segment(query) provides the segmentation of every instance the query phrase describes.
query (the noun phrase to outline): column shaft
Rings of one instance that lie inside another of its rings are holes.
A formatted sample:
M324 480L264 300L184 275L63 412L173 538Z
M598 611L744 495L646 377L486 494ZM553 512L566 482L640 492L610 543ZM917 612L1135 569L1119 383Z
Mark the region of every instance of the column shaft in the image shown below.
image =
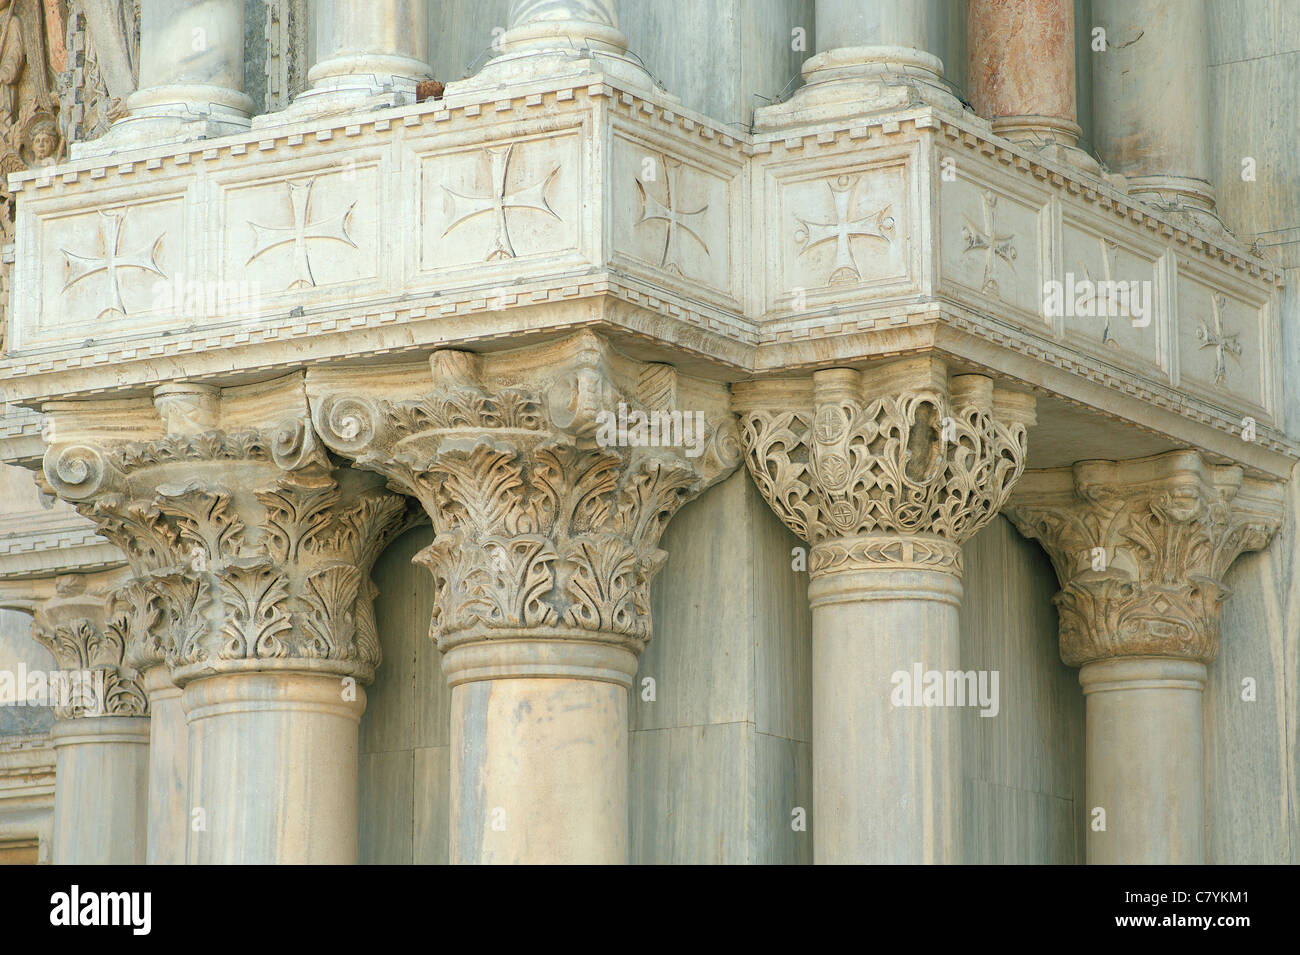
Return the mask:
M627 38L619 28L616 0L511 0L509 28L493 45L495 55L473 77L448 85L448 95L586 72L605 74L630 89L648 89L655 83L641 64L627 55Z
M1015 141L1077 143L1080 133L1076 113L1074 0L973 0L968 5L967 24L970 98L977 113L991 120L995 132Z
M188 775L188 729L182 702L182 691L174 685L166 666L155 666L145 672L142 681L149 700L150 724L149 735L147 864L185 864L190 815L187 795Z
M959 577L943 571L878 569L849 571L815 577L808 588L813 617L813 723L814 859L817 864L893 863L908 864L959 862L961 768L958 710L950 706L894 705L895 674L905 673L910 681L916 664L924 671L957 671L960 665L958 618L962 589Z
M451 856L452 863L559 864L624 864L628 862L628 690L636 669L636 656L628 650L583 641L567 642L496 640L452 649L444 658L444 670L452 687Z
M962 106L943 80L944 67L942 56L945 32L950 28L945 0L876 0L870 4L854 0L817 0L815 11L817 52L802 65L804 84L788 101L756 110L755 125L759 128L777 128L830 120L839 120L889 109L899 109L921 102L958 111Z
M1081 461L1071 467L1030 472L1023 479L1008 514L1023 535L1044 544L1062 586L1054 601L1060 618L1060 651L1065 664L1078 667L1086 703L1086 788L1087 862L1106 864L1198 864L1204 862L1204 769L1202 715L1207 666L1218 654L1221 607L1229 592L1223 580L1239 553L1263 548L1282 521L1284 485L1246 476L1240 467L1207 463L1198 452L1183 450L1127 461Z
M430 76L428 60L428 3L424 0L314 0L309 9L314 64L308 70L309 89L298 95L288 116L295 117L302 111L327 111L382 105L381 100L393 105L414 102L418 82Z
M198 679L185 687L183 701L189 725L191 827L187 852L189 864L354 864L357 859L358 815L358 726L365 703L364 691L334 676L299 673L260 673L253 671Z
M84 717L57 721L51 735L56 754L56 787L53 826L53 864L126 865L144 863L146 854L149 719L141 717Z
M817 0L815 7L815 40L818 53L843 48L876 47L896 47L926 52L938 59L944 13L942 0L875 0L871 3L863 3L852 0Z
M1096 0L1093 8L1096 25L1105 29L1107 48L1095 58L1093 70L1094 136L1099 157L1112 171L1125 176L1132 192L1186 205L1193 212L1212 213L1216 202L1211 179L1207 16L1203 0L1171 3L1160 0Z
M73 159L158 143L224 135L248 129L255 104L243 91L245 6L243 0L199 0L195 2L174 2L170 0L141 0L140 87L126 99L128 112L102 138L74 145Z
M1079 675L1086 699L1086 735L1087 863L1092 864L1204 864L1204 831L1202 705L1206 665L1192 661L1155 658L1116 658L1083 665ZM1105 830L1099 828L1098 809L1104 810Z

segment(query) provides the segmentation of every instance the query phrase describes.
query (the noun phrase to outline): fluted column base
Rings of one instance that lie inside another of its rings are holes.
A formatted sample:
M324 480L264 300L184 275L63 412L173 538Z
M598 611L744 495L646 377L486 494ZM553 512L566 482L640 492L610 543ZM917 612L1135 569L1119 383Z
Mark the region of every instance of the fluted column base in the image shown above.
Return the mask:
M120 865L143 864L146 855L149 719L144 717L110 717L59 719L50 734L56 757L56 785L53 827L53 864Z
M813 550L809 594L813 620L813 812L814 862L818 864L929 864L959 862L961 767L958 710L947 705L929 706L914 698L899 705L897 674L906 674L909 687L917 665L924 671L956 671L960 665L958 617L962 595L959 565L928 569L910 561L869 566L851 558L835 569L818 571L827 544ZM829 542L839 553L851 553L856 542L879 543L888 539L885 535ZM954 545L939 542L942 550L959 553Z
M1204 864L1204 832L1202 702L1208 672L1204 663L1168 658L1134 658L1122 657L1085 664L1078 675L1086 698L1086 737L1087 863L1092 864Z
M184 687L183 702L189 725L190 793L191 826L187 854L189 864L355 864L357 860L358 820L358 729L366 698L361 687L334 674L248 671L201 678Z
M451 862L458 864L624 864L628 862L628 789L629 785L628 692L636 672L637 655L616 636L593 633L495 635L491 639L455 646L444 655L443 668L451 688Z

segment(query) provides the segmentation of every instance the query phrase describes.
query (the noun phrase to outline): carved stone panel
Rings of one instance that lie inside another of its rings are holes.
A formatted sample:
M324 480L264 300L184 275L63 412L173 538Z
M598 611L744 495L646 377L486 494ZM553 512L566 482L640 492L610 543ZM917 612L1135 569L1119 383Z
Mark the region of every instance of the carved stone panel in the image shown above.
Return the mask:
M817 162L784 163L766 167L758 201L766 219L767 311L792 314L853 299L893 298L902 293L919 291L916 245L922 235L919 210L913 207L914 154L909 150L881 149L868 162L839 155Z
M998 317L1005 319L1017 318L1029 327L1043 328L1047 323L1043 307L1043 289L1046 278L1044 247L1051 229L1046 199L1006 188L1001 184L966 177L959 163L954 181L941 180L938 186L940 271L945 288L953 288L961 298L984 305L992 301L999 304Z
M359 156L347 163L296 164L275 177L220 183L220 282L248 283L250 295L270 301L292 291L295 297L337 287L350 289L371 284L380 277L383 185L382 163L373 157Z
M1182 389L1221 405L1230 400L1245 401L1265 415L1273 415L1274 366L1272 354L1280 348L1281 341L1269 332L1274 320L1270 311L1272 302L1239 295L1221 281L1214 283L1200 269L1180 258L1177 286L1178 335L1176 344L1178 356L1179 384Z
M26 347L25 336L42 345L98 340L153 330L168 323L167 291L170 283L186 271L191 245L183 195L172 194L131 202L114 202L111 195L97 208L82 207L63 213L54 209L37 217L25 237L30 236L44 266L35 275L22 269L14 275L17 288L14 298L20 319L15 328L14 348ZM34 312L36 322L26 320Z
M508 269L513 262L578 251L583 241L582 200L585 191L582 142L576 130L531 138L480 143L420 156L417 161L420 172L420 271L472 269L478 275L485 269Z
M1043 292L1047 320L1053 321L1065 340L1110 362L1138 366L1145 372L1167 379L1170 372L1170 320L1167 254L1163 248L1139 246L1125 241L1103 221L1063 215L1060 263Z
M735 308L740 296L735 286L733 264L738 254L740 169L699 150L688 159L669 146L636 136L633 130L616 131L612 143L610 198L614 257L630 270L658 281L686 287L695 295L713 293Z

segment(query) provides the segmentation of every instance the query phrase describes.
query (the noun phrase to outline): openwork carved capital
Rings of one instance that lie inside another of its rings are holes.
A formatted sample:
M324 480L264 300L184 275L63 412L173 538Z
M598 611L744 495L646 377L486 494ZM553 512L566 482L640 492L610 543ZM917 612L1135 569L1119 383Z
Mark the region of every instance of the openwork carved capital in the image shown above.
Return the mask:
M97 579L92 587L82 575L65 575L55 579L51 593L33 602L32 637L50 651L60 671L50 682L50 702L59 718L148 715L148 703L138 675L125 658L125 635L109 612L111 598Z
M133 575L114 595L113 614L125 642L126 660L139 669L166 663L179 683L209 673L241 669L305 669L371 679L381 655L373 614L370 567L387 542L407 524L407 500L387 490L370 475L334 466L312 431L299 378L297 385L299 415L277 423L194 431L194 415L175 415L175 396L159 397L168 421L185 428L148 441L72 440L49 447L42 470L48 488L70 502L125 554ZM223 418L236 418L240 401L223 397ZM76 433L75 421L55 433ZM262 395L256 404L275 404Z
M618 355L594 334L584 333L558 344L481 357L461 351L438 351L432 356L432 386L406 401L365 394L361 379L311 386L315 426L330 447L418 498L432 521L437 537L416 559L431 570L436 588L431 634L442 648L526 631L534 635L605 640L638 651L651 634L649 584L667 556L657 545L669 520L682 505L739 465L739 449L723 386L681 379L670 366L637 362Z
M815 372L811 379L744 383L733 387L747 465L761 493L782 521L813 548L809 570L814 574L876 566L946 569L960 574L960 545L1000 511L1024 467L1028 426L1034 421L1032 397L995 388L991 379L976 375L948 376L942 362L924 357L865 371L838 369Z
M1263 548L1281 522L1282 485L1245 478L1240 467L1209 465L1194 451L1181 451L1124 462L1089 461L1069 468L1029 472L1015 493L1008 514L1023 535L1039 541L1052 559L1062 589L1054 599L1060 615L1060 647L1063 660L1071 666L1121 656L1165 656L1208 663L1218 654L1220 609L1229 592L1223 581L1230 565L1243 552Z

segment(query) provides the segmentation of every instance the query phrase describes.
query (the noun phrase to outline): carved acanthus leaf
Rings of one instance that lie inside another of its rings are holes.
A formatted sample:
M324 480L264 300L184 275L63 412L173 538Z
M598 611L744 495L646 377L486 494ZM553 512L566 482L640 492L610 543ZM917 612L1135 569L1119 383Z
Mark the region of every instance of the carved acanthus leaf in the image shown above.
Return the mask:
M1055 599L1060 617L1060 655L1071 666L1117 656L1141 655L1167 656L1209 662L1218 654L1220 607L1229 594L1224 579L1230 565L1241 552L1263 548L1280 522L1280 490L1276 486L1244 479L1240 468L1208 465L1195 452L1174 453L1126 462L1084 462L1072 468L1030 473L1017 491L1008 514L1022 534L1041 543L1053 562L1062 588Z
M235 662L292 670L297 660L369 681L381 657L371 604L375 591L367 578L372 564L387 542L407 524L405 499L377 487L375 478L356 476L341 485L306 419L290 419L284 426L170 435L150 442L64 445L48 449L44 470L48 485L74 502L104 536L124 550L134 575L115 597L115 617L130 659L141 666L170 665L177 680L219 670Z
M649 366L615 356L594 336L587 332L555 349L554 361L500 366L464 352L435 353L433 386L421 397L396 403L349 394L326 396L313 401L313 419L326 444L417 497L433 523L436 540L416 558L434 575L435 595L431 632L443 648L523 629L551 628L557 638L577 631L637 649L650 637L649 585L666 556L657 545L670 517L686 502L738 465L738 442L720 389L713 409L686 412L658 405L676 400L676 372L666 366ZM629 415L678 412L677 444L608 440L613 428L601 428L618 407Z

